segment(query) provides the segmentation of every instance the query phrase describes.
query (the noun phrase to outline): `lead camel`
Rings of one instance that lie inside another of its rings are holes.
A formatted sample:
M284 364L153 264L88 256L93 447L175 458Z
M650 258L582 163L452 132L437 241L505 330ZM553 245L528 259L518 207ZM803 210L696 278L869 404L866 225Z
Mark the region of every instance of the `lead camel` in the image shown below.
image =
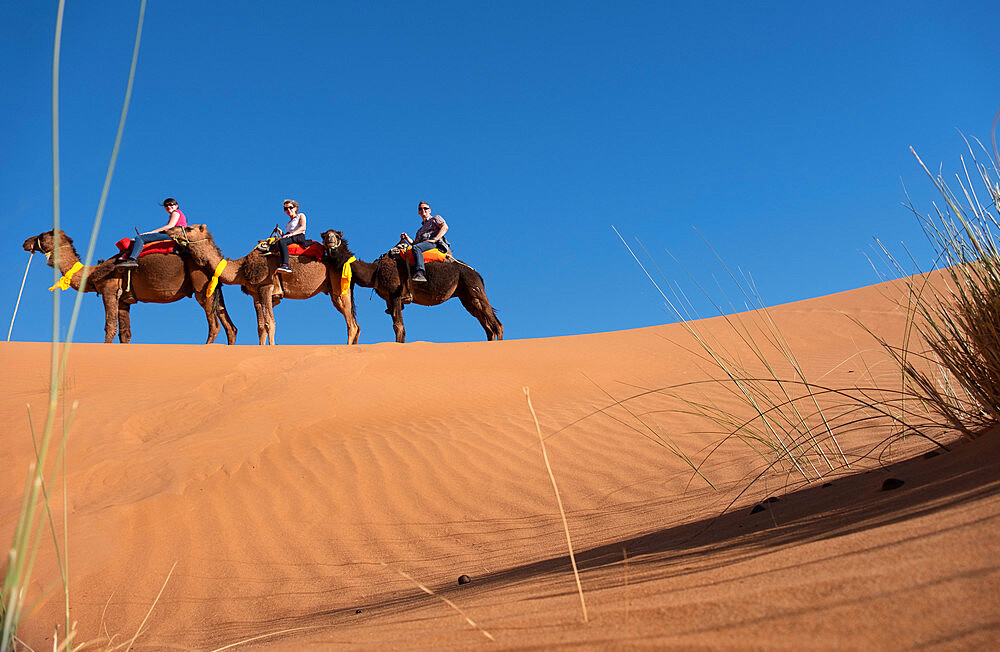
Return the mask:
M221 292L209 298L206 291L210 274L206 275L196 265L176 254L150 253L139 259L138 268L127 275L108 261L88 267L86 288L80 288L83 269L82 263L68 281L76 291L94 292L102 296L105 308L105 343L111 343L117 332L120 343L129 343L131 339L130 311L131 299L141 303L171 303L193 295L204 310L208 324L208 343L213 343L219 332L221 323L226 332L228 344L235 344L237 331L226 310ZM27 239L22 246L25 251L45 253L50 267L55 263L56 236L51 230ZM65 275L81 260L71 239L61 229L58 233L59 270Z

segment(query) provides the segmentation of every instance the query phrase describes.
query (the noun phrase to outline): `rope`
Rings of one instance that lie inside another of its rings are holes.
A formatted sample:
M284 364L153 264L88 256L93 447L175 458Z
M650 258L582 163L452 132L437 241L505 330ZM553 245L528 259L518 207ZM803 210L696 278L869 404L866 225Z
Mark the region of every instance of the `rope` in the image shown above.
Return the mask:
M11 321L7 339L8 343L10 340L14 322L18 310L19 304L27 276L30 264L34 251L29 252L29 258L19 291L13 315Z

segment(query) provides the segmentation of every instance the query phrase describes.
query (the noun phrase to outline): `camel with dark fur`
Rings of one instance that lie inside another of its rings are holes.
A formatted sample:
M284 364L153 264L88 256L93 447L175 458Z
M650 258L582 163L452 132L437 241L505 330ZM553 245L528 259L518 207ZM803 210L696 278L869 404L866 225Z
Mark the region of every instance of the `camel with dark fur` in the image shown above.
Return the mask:
M352 291L342 295L340 289L341 267L334 267L311 257L291 255L289 261L293 274L280 275L275 271L280 263L277 256L266 255L257 246L244 257L234 260L225 259L205 225L191 225L187 227L175 227L166 232L179 244L186 246L192 259L211 276L221 261L227 260L218 277L220 282L229 285L240 285L245 293L252 296L257 317L259 344L275 344L276 324L273 308L282 298L300 300L310 298L322 292L330 295L333 305L345 318L348 334L348 344L357 344L361 328L357 322Z
M228 344L235 344L237 331L226 310L221 292L211 299L205 295L209 278L192 262L174 254L150 253L138 259L138 267L128 276L124 271L115 268L111 260L87 267L87 282L82 291L100 293L105 307L105 343L112 342L117 331L120 343L129 343L131 338L130 309L132 303L171 303L193 295L204 310L209 328L207 343L213 343L220 331L220 321L227 334ZM56 240L52 230L26 240L23 245L24 250L30 252L39 251L46 255L48 265L54 267ZM71 239L60 229L58 240L58 261L60 271L65 275L80 259ZM80 269L71 279L71 286L79 292L84 270Z
M426 262L427 282L413 282L409 280L407 263L399 258L385 254L374 262L366 262L356 259L351 264L353 278L351 282L372 289L387 303L386 313L391 315L397 342L405 342L405 329L402 316L404 294L408 286L412 303L427 306L438 305L453 297L458 297L465 309L480 322L489 341L503 339L503 326L486 296L483 279L476 270L460 261ZM341 231L327 230L322 235L331 266L337 269L353 256Z

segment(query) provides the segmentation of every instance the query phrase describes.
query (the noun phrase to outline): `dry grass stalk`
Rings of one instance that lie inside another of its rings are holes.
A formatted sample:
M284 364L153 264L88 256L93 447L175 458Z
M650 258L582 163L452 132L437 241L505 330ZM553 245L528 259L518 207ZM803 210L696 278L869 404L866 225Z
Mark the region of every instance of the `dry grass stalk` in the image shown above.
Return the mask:
M474 628L481 632L485 637L491 641L495 642L494 637L488 632L476 623L463 611L458 606L448 599L436 593L424 585L417 581L411 576L403 571L398 569L392 569L410 581L427 594L440 599L457 612ZM383 567L390 568L385 562L381 562Z
M580 598L584 622L588 622L588 615L581 583L573 549L567 521L555 478L550 464L538 420L530 399L530 392L527 387L523 387L529 409L534 421L539 439L544 461L555 493L563 524L572 567Z
M309 630L319 629L324 626L308 626L285 629L267 633L248 638L214 649L210 652L220 652L253 642L270 638L284 634Z
M129 643L126 645L120 645L115 648L110 648L113 650L119 649L124 646L126 650L132 649L135 642L141 633L155 607L163 593L178 562L175 561L157 595L146 614Z
M43 523L41 518L35 526L37 503L42 500L48 513L49 503L44 481L46 464L54 429L62 382L65 377L69 351L80 310L83 292L77 294L65 341L60 352L59 326L60 297L57 291L53 294L52 347L48 409L40 445L36 445L36 461L31 466L30 477L11 548L0 594L0 652L5 652L11 647L24 606L25 588L29 583ZM59 71L65 0L59 0L53 45L51 111L52 118L53 230L56 242L53 254L53 280L59 279L60 188L59 121ZM99 229L121 141L135 75L146 0L141 0L129 78L115 141L95 219L84 265L91 263ZM65 629L67 636L61 645L69 646L75 631L70 625L66 515L64 510L64 545L60 555L56 544L65 597ZM60 455L65 459L65 440L68 426L64 426ZM49 511L49 526L56 540L55 528ZM80 283L86 285L86 267Z

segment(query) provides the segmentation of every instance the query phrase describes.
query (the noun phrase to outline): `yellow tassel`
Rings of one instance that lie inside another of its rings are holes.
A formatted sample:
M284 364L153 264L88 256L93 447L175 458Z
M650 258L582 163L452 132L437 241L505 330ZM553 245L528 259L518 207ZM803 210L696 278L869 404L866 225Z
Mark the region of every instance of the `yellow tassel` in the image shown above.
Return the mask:
M56 289L65 290L71 286L71 279L79 270L83 268L83 264L81 262L77 261L54 285L49 288L49 291L55 291Z
M356 257L353 256L345 262L343 266L341 282L341 295L345 295L350 291L352 276L352 272L351 263L357 261Z
M213 294L218 284L220 275L227 265L227 259L222 259L217 265L214 271L213 276L209 283L206 295L209 297Z

